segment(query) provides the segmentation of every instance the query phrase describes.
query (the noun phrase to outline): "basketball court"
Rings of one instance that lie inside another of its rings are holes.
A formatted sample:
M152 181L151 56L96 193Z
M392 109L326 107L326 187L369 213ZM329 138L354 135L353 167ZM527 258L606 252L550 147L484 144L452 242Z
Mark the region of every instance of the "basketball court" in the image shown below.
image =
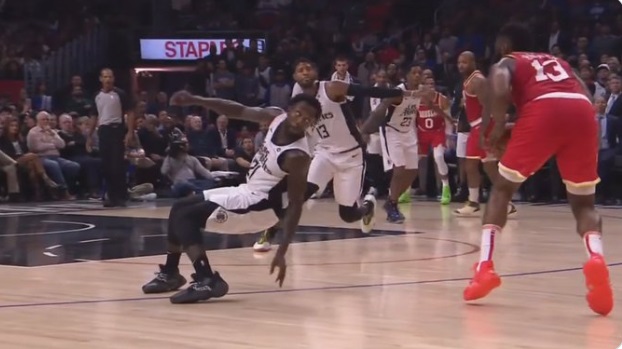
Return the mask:
M170 203L140 203L123 210L101 209L99 203L50 204L41 206L16 205L0 207L0 276L0 319L3 349L97 348L211 348L222 349L253 348L376 349L403 348L424 349L469 348L486 349L515 348L616 349L622 341L622 310L616 308L607 319L594 315L587 307L581 267L586 257L581 241L574 232L574 221L566 206L519 206L518 218L510 221L496 247L496 269L503 277L503 286L473 306L462 302L462 291L471 276L471 268L479 255L480 219L452 217L451 208L428 202L417 202L402 208L408 220L405 226L386 224L383 210L379 210L378 231L364 236L357 227L340 222L333 202L319 200L304 214L296 241L290 248L288 275L282 290L268 273L272 253L258 256L250 249L258 234L238 235L205 234L211 262L231 286L228 297L192 305L171 305L167 295L143 295L140 286L151 279L166 249L165 228ZM605 222L605 252L610 263L614 289L622 276L622 211L615 209L601 209ZM187 276L194 271L184 255L181 272Z

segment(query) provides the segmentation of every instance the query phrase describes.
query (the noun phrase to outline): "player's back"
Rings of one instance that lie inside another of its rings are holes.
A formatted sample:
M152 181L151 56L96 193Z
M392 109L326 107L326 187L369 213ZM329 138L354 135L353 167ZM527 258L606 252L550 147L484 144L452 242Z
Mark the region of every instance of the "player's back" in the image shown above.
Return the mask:
M248 172L246 185L251 189L268 194L283 182L288 174L281 168L279 159L282 154L289 150L300 150L310 155L309 143L306 136L303 137L289 144L282 145L278 145L273 142L274 133L277 129L287 117L287 113L283 113L275 118L270 125L263 144L257 151L252 160Z
M429 106L424 103L420 103L418 108L418 112L416 124L418 131L429 132L438 132L440 131L445 132L445 120L443 116L436 112L433 108ZM441 101L441 93L436 92L434 97L433 104L440 107Z
M574 75L570 64L563 60L546 53L520 52L515 52L507 56L515 61L515 67L512 78L512 93L513 101L518 109L527 103L545 95L557 94L563 98L572 98L573 95L583 95L584 93L581 85Z
M418 108L420 103L420 98L416 98L404 96L399 104L391 106L389 109L387 117L386 126L403 133L409 132L413 130L412 125L412 120L416 117ZM406 90L406 87L403 83L398 86L399 89Z
M363 142L346 100L339 102L332 101L328 96L326 89L326 85L331 81L318 81L318 87L317 98L322 107L322 114L317 124L315 125L313 134L316 139L317 143L316 147L323 148L330 152L335 153L345 152L356 149L363 146Z

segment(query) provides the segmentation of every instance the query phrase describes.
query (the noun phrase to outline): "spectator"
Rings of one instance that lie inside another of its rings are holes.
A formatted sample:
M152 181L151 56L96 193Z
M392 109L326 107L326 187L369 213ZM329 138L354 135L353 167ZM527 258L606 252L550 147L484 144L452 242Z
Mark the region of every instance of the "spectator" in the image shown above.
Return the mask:
M216 129L211 130L208 132L209 146L209 150L213 152L211 157L222 157L230 159L234 156L237 142L236 132L228 127L228 118L224 115L220 115L217 119L216 125L217 125Z
M52 111L53 103L52 97L49 95L47 95L47 88L45 83L41 82L36 86L36 94L32 98L32 108L39 111L44 110L50 112Z
M72 117L67 114L62 114L59 118L60 128L59 135L65 143L65 147L60 150L60 155L64 158L79 164L82 171L82 178L85 178L90 198L100 198L99 194L101 189L102 180L101 176L102 164L101 159L93 156L87 151L86 144L86 137L74 124Z
M43 159L43 165L48 175L53 181L59 185L61 199L66 200L71 200L76 199L68 193L68 183L76 179L79 174L80 168L80 164L60 157L59 150L65 147L65 143L56 130L53 130L49 125L49 113L45 112L39 112L36 117L37 125L28 131L27 140L27 147L34 153Z
M254 106L259 105L259 91L260 87L259 80L253 73L253 71L251 67L243 64L241 68L241 72L236 75L235 82L235 88L236 92L237 100L241 103L248 106Z
M227 64L225 60L219 60L216 71L213 75L213 80L212 85L215 91L217 97L231 100L235 99L235 76L232 72L227 69Z
M13 159L6 153L0 149L0 166L6 177L7 190L10 202L19 201L19 197L20 189L19 185L17 169L16 165L16 161Z
M282 69L278 69L275 74L273 83L269 85L269 90L268 105L278 107L285 109L292 93L291 86L286 82L285 73Z
M7 118L4 122L4 131L0 137L0 150L5 153L17 162L17 167L19 172L26 172L31 186L34 192L34 198L38 201L42 200L43 196L40 184L42 180L47 188L54 189L58 188L58 184L51 179L46 173L41 158L37 155L29 151L24 137L20 131L18 119L14 118Z
M136 174L136 184L150 183L156 186L160 181L160 169L166 155L166 149L168 145L168 140L163 131L159 131L157 127L158 124L158 120L155 115L148 115L147 117L138 128L137 135L146 157L152 160L155 166L137 169Z
M234 158L236 163L234 167L235 171L240 173L240 174L243 179L246 175L250 166L250 164L255 154L255 149L254 143L252 138L248 137L242 140L242 144L236 151Z
M607 105L604 98L598 96L595 101L595 107L597 114L597 118L599 125L600 138L598 164L598 172L601 182L598 186L598 192L600 201L606 203L611 199L611 182L615 161L616 149L620 143L620 138L622 135L620 132L620 120L611 116L607 115Z
M81 116L90 115L92 111L93 106L93 102L84 95L83 91L81 86L76 85L72 89L71 94L69 98L66 103L64 110L69 113L76 113Z
M255 134L254 143L254 149L259 149L264 143L265 137L268 131L270 124L266 121L262 121L259 125L259 131Z
M199 194L203 191L214 187L215 182L210 172L203 167L198 159L188 154L188 145L187 140L184 135L179 133L173 136L173 140L170 145L169 153L165 158L161 170L162 174L168 177L173 183L171 189L174 197L182 197L190 195L194 193Z

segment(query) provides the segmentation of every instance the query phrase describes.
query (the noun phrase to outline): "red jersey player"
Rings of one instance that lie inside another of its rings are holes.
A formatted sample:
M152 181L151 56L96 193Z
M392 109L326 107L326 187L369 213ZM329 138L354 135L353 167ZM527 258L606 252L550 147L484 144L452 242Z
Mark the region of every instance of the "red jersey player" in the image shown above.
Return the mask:
M463 86L463 98L467 120L471 126L471 130L468 136L466 147L466 154L465 169L469 191L468 200L464 207L455 210L454 214L461 217L477 215L480 211L479 196L481 182L480 165L482 161L484 170L492 183L495 182L498 176L497 159L491 154L484 149L480 141L484 129L486 129L486 133L490 130L490 126L483 117L484 103L488 94L488 85L484 76L476 67L474 54L470 51L466 51L461 53L458 59L458 68L464 79ZM512 214L516 212L515 207L510 203L508 206L508 214Z
M432 151L438 172L440 176L442 184L441 205L448 205L451 201L451 192L448 180L448 167L445 161L445 150L447 125L452 125L453 121L449 114L450 103L446 97L438 92L434 92L433 98L429 100L423 99L418 108L418 114L416 118L416 125L419 153L419 157L425 157ZM424 81L424 85L431 90L435 91L435 82L433 77L426 77Z
M554 156L567 189L568 199L577 223L577 231L584 241L589 258L583 268L588 290L586 299L590 308L598 314L606 315L613 309L613 297L607 265L604 260L601 238L602 222L594 207L595 188L599 180L597 173L598 130L589 92L567 62L545 53L520 52L531 47L531 35L529 29L520 24L508 24L500 30L496 43L497 52L504 57L493 67L489 79L490 93L488 106L495 124L488 138L491 149L502 149L507 136L505 115L511 99L515 105L518 117L499 164L499 178L493 185L489 201L484 212L480 261L476 265L475 275L464 293L465 300L475 300L483 297L502 283L494 269L492 259L493 245L507 219L506 205L523 181L542 166L547 160Z

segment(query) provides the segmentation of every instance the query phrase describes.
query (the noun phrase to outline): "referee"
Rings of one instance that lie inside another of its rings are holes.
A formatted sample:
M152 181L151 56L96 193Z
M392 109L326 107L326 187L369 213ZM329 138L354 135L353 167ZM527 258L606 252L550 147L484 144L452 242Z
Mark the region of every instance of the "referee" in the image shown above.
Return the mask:
M107 191L104 207L126 207L127 198L127 188L125 154L126 147L131 146L134 142L134 107L129 96L122 90L114 86L114 75L111 69L103 68L100 73L101 90L95 95L96 110L91 118L91 125L97 125L99 144L99 151L103 165L103 177L106 181ZM91 127L91 136L87 141L87 150L91 150L93 133L96 127ZM127 120L123 116L127 114Z

